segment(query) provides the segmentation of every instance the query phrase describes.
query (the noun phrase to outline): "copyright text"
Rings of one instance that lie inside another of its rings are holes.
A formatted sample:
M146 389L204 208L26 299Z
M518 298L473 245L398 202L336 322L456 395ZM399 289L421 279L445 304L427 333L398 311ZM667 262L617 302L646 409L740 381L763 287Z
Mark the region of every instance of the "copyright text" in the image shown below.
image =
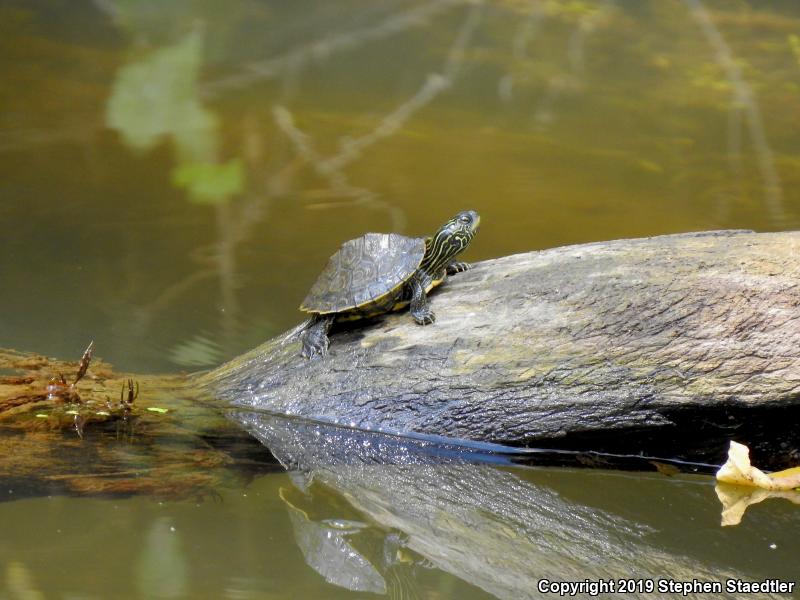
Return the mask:
M624 594L669 593L686 596L706 593L711 594L718 594L723 592L744 594L753 593L792 593L796 586L796 582L769 579L760 581L748 581L737 579L729 579L725 581L714 581L702 580L680 581L672 579L607 579L575 581L553 581L541 578L537 586L539 593L556 595L562 597L572 597L580 594L595 597L601 594Z

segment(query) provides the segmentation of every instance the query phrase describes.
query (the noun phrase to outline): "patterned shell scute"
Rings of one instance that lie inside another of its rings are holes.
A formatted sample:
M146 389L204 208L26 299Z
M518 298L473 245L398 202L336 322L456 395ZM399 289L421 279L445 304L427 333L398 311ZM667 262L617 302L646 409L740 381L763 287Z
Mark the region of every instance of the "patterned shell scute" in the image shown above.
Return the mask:
M411 238L396 234L369 233L361 237L347 242L332 256L300 307L303 311L325 313L340 312L366 305L400 286L410 278L420 265L425 251L425 240L420 238Z

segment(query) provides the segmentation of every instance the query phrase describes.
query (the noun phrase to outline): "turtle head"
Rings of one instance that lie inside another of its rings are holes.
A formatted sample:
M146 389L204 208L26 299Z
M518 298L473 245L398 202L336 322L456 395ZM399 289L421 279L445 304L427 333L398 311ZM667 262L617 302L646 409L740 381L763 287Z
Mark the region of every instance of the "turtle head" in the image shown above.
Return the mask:
M460 253L468 246L478 229L480 218L477 212L470 210L458 213L455 217L443 225L432 238L427 241L425 257L421 266L429 273L435 274L445 267Z

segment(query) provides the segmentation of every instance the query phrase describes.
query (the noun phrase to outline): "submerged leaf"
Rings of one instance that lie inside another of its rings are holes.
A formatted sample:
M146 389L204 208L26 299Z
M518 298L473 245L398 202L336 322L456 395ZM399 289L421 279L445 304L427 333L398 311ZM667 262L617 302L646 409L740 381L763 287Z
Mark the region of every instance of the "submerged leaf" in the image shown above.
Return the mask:
M649 461L656 469L661 475L669 476L669 477L677 475L681 472L676 466L661 462L657 461Z
M147 407L146 410L157 413L162 414L167 413L169 409L157 407Z

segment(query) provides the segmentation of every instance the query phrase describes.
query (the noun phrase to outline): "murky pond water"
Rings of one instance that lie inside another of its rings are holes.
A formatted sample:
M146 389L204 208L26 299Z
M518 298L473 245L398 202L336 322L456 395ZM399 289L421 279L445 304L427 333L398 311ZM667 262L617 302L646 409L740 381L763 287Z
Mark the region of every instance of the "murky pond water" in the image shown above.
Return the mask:
M122 370L153 373L204 368L234 356L298 322L297 306L330 253L343 241L371 230L425 235L459 210L472 207L482 214L482 230L467 255L472 260L572 243L716 228L797 229L800 225L800 8L796 2L601 0L254 1L145 3L110 0L83 2L7 1L0 8L0 346L76 359L91 338L99 355ZM45 496L20 480L0 480L0 551L0 598L357 598L385 594L393 598L537 598L536 579L648 577L659 570L690 578L797 579L797 514L790 502L768 501L750 509L739 526L720 528L716 495L708 478L643 476L454 463L385 465L376 472L298 461L313 483L283 473L258 445L247 457L263 466L189 499Z

